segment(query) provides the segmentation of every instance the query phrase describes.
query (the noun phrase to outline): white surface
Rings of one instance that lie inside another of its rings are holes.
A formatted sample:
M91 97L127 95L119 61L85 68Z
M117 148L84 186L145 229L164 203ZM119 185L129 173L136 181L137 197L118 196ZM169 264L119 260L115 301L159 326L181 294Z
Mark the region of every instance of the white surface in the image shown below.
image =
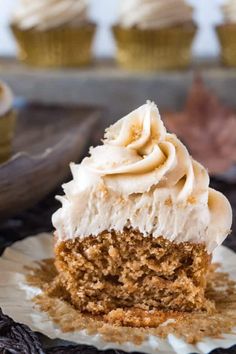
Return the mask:
M188 0L196 9L196 18L200 28L195 41L193 51L196 56L216 56L219 52L219 46L218 41L212 27L215 24L221 22L221 12L218 6L226 0ZM91 15L94 20L99 23L99 28L97 33L94 47L94 51L97 56L113 56L115 47L109 27L111 25L117 20L117 7L119 3L119 0L91 0ZM11 1L2 0L0 3L0 55L5 54L15 54L16 48L15 43L8 28L9 19L13 9L16 5L18 0L9 0Z
M62 333L58 327L48 318L47 314L37 311L30 299L40 292L39 289L31 287L26 283L25 274L27 271L23 266L30 265L33 261L52 257L53 237L49 234L41 234L36 237L31 237L16 243L6 250L0 260L0 303L2 310L16 321L22 322L26 324L34 330L40 332L53 339L58 338L82 344L93 345L99 349L104 350L111 348L124 350L129 352L136 351L154 354L169 354L173 353L182 354L188 354L193 353L206 354L219 347L228 348L236 343L236 335L223 335L221 339L214 339L208 338L194 345L187 344L181 339L170 334L166 340L162 340L154 336L149 336L148 339L139 346L136 346L129 342L120 345L102 340L100 335L88 335L85 331L81 331L70 333ZM214 254L214 261L222 263L222 271L228 272L233 280L236 280L236 256L234 252L221 245Z

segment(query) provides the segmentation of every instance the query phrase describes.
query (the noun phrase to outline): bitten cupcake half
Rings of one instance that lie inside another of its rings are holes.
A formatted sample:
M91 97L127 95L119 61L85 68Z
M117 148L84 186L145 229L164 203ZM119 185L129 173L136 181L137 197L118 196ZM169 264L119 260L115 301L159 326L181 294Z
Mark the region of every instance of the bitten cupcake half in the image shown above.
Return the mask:
M71 164L73 180L62 186L66 195L58 197L63 206L52 217L55 230L55 263L61 288L65 290L69 302L77 309L82 312L101 315L115 323L120 312L131 309L135 311L160 309L166 311L214 311L214 305L205 295L206 281L213 250L219 246L230 232L232 220L232 211L228 200L220 193L209 187L209 177L206 169L191 157L186 148L176 136L166 131L155 103L148 102L107 129L102 145L90 149L90 156L85 158L80 164Z
M149 1L133 0L122 0L120 4L119 17L118 23L114 26L113 30L117 45L117 61L124 68L136 70L152 70L175 69L182 69L188 67L191 62L191 45L196 32L196 26L193 21L193 9L183 0L153 0Z
M227 0L222 7L223 14L224 20L222 24L217 27L217 31L221 46L221 56L222 62L225 66L232 67L236 67L236 46L235 42L236 32L236 0Z
M4 82L0 81L0 163L4 162L10 158L12 150L12 141L14 133L16 114L13 108L13 96L12 92L8 86Z
M91 48L94 35L96 28L95 24L90 21L88 17L88 0L53 0L43 1L39 0L29 1L21 0L20 5L13 16L11 26L19 47L19 58L27 64L34 66L45 67L77 67L89 65L91 61Z

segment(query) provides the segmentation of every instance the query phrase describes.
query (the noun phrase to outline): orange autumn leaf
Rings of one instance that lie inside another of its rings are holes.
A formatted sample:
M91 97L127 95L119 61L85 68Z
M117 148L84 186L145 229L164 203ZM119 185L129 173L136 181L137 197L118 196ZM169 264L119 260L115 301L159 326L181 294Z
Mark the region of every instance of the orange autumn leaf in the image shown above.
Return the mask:
M200 76L196 76L188 95L183 112L171 113L164 114L164 120L168 130L176 134L188 147L193 157L204 165L212 175L225 172L236 162L236 112L224 105L214 93L205 86Z

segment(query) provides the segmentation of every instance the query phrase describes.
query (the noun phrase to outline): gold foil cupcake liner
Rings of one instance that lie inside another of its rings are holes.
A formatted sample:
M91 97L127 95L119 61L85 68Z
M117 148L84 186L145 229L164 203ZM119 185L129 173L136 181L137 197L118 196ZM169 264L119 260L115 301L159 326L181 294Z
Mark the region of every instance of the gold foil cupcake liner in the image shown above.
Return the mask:
M11 111L4 115L4 116L0 117L0 163L4 162L5 161L10 158L12 150L12 141L14 133L16 114L12 109Z
M40 31L35 29L23 30L15 25L12 25L12 30L17 40L19 49L19 58L28 65L40 67L82 67L90 64L91 60L91 51L92 43L96 27L93 23L78 27L65 27Z
M221 52L221 58L222 62L225 66L232 67L236 67L236 44L235 40L236 36L236 24L223 24L225 25L221 25L216 28L220 42L222 51Z
M189 66L191 62L191 46L196 30L195 25L190 25L188 26L178 26L170 28L145 30L134 28L123 28L119 26L114 26L113 31L117 44L117 61L124 68L136 70L154 70L177 69L183 69Z

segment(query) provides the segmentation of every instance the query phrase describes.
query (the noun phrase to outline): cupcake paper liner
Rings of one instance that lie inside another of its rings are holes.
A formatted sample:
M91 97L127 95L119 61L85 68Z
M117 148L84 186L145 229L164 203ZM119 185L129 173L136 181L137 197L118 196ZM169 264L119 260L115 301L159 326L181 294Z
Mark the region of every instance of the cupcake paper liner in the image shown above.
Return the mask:
M217 31L221 46L222 51L221 54L222 63L226 66L231 67L236 67L236 44L235 40L236 36L236 24L224 24L217 27Z
M114 26L113 31L117 44L117 61L124 68L136 70L154 70L177 69L183 69L189 66L191 62L191 46L196 30L195 26L191 25L189 26L178 26L169 28L145 30L134 28L124 28L120 26Z
M24 30L21 29L15 25L12 25L12 30L18 43L19 51L19 58L28 65L40 67L81 67L90 64L91 60L91 48L96 26L92 24L88 24L80 27L64 27L42 31L34 29Z
M228 348L236 343L236 333L222 335L220 338L206 338L192 345L185 342L182 338L178 338L170 333L165 340L153 335L148 335L146 339L139 345L130 342L118 343L104 340L101 335L96 333L90 334L85 330L70 332L62 332L57 324L52 321L45 312L40 312L32 300L35 296L40 294L41 290L34 286L29 285L26 279L29 269L37 262L43 259L48 259L53 257L53 238L51 234L44 233L15 243L9 248L7 248L0 260L0 302L3 312L12 317L15 321L25 323L33 330L41 333L52 339L60 338L60 339L81 344L92 345L101 350L111 349L120 349L129 352L135 352L171 354L171 353L184 354L197 353L206 354L217 348ZM232 280L236 281L236 256L234 252L221 245L215 252L212 261L221 263L221 271L227 272Z
M0 163L4 162L5 161L10 158L12 147L12 141L14 132L15 122L16 115L14 111L12 110L0 118Z

